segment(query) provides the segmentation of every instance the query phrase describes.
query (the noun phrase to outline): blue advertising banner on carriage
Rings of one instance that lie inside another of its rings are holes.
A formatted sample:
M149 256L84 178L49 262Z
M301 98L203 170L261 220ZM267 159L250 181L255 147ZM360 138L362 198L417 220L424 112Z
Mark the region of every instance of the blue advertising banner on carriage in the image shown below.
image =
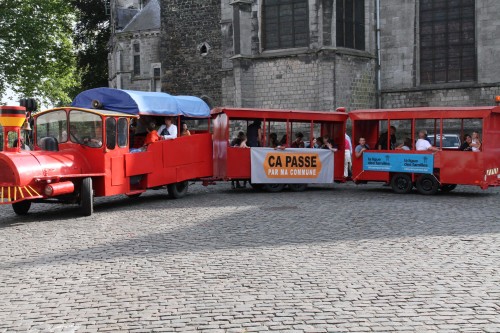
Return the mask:
M402 172L407 173L413 173L432 174L434 166L434 156L431 154L419 154L393 153L363 152L363 170L366 171Z

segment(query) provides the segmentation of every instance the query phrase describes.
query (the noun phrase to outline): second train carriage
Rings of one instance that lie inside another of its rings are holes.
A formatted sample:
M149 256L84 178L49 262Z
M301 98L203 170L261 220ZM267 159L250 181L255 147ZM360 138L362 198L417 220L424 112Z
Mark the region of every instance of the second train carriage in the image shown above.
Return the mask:
M237 180L250 181L253 187L263 188L272 192L278 192L287 187L293 191L302 191L311 183L332 183L333 181L344 182L345 133L348 116L345 112L327 112L291 110L234 108L225 108L212 109L212 117L214 153L214 169L213 180ZM261 136L259 144L248 149L231 146L232 139L237 136L238 132L249 133L250 126L256 122L260 123ZM335 148L327 152L321 149L311 149L312 139L325 136L329 138ZM295 135L299 133L305 138L304 148L292 148ZM274 133L281 141L281 149L271 147L270 137ZM308 158L318 163L307 165ZM273 168L277 161L281 162L281 167ZM330 174L325 173L330 167ZM300 164L301 158L305 163ZM322 162L321 167L316 164Z

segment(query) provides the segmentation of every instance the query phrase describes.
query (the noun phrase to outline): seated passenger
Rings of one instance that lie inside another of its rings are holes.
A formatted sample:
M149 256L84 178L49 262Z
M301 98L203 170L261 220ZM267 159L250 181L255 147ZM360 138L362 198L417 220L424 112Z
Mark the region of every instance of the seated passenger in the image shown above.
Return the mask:
M322 147L320 148L324 149L328 149L332 151L333 152L337 152L338 150L338 145L337 145L332 141L328 135L323 135L323 141L324 143Z
M355 148L355 154L356 158L360 158L365 150L366 150L370 149L368 145L366 144L366 140L364 137L360 137L359 142L359 143Z
M287 143L287 136L285 133L281 139L279 143L279 147L280 146L286 147Z
M275 148L279 146L279 143L277 139L277 134L275 133L271 133L269 136L269 145L267 145L271 148Z
M299 132L295 134L296 138L292 143L291 146L293 148L304 148L305 146L303 139L304 136L302 132Z
M432 146L426 138L426 131L424 130L420 130L418 134L419 138L416 143L416 150L419 151L431 151L435 152L439 151L439 148Z
M186 123L185 122L181 122L181 134L179 135L184 136L190 136L191 134Z
M146 129L148 133L145 139L144 144L142 147L138 148L132 148L130 149L130 153L132 153L143 152L147 150L147 146L152 143L161 140L161 138L158 134L156 130L155 131L156 126L155 122L150 122L147 127Z
M473 145L472 147L473 141L472 143L472 138L469 134L465 134L464 137L464 141L460 147L459 150L462 151L468 151L472 152L473 150Z
M317 148L315 147L317 143L317 139L313 137L310 141L310 142L307 148Z
M480 149L482 144L479 137L479 133L477 131L473 131L471 139L471 143L472 151L475 152L480 152Z
M161 125L159 129L158 130L159 135L165 140L171 140L177 138L177 126L172 123L172 117L165 117L164 120L165 124Z
M144 146L146 146L152 143L160 140L161 138L156 130L156 126L155 122L151 122L148 124L147 131L148 133L146 137L144 142Z
M411 144L412 146L411 139L407 137L408 138L405 138L403 143L399 145L394 149L398 150L411 150Z
M247 144L247 137L243 132L243 134L240 138L240 144L237 146L240 148L250 148Z
M239 147L242 142L242 138L247 136L245 134L243 131L240 131L237 136L237 137L232 140L230 144L231 147Z
M71 141L80 144L95 148L98 148L102 146L102 142L100 138L102 138L102 128L100 124L99 123L95 126L94 131L96 139L89 136L80 137L80 133L78 129L75 125L71 125L70 128L70 137Z
M315 144L314 143L314 148L322 148L324 144L323 137L321 137L321 136L317 138Z
M25 142L24 138L22 137L20 137L19 140L20 141L16 140L13 142L13 147L18 147L19 143L20 145L20 149L26 151L31 151L30 147Z
M390 142L388 142L388 132L385 132L381 134L378 140L377 145L377 149L380 150L387 150L394 149L394 147L396 143L396 127L394 126L390 126L390 130L389 132L390 138Z

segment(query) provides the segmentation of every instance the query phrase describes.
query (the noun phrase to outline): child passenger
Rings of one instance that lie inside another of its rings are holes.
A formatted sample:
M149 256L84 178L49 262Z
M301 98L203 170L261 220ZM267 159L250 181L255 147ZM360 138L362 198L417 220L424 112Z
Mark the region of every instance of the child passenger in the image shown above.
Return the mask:
M150 122L147 127L148 134L147 135L145 139L144 144L141 148L134 148L130 149L130 153L132 153L143 152L147 150L147 146L152 143L160 140L161 138L158 134L156 130L156 125L154 122Z
M144 146L148 146L147 145L160 140L160 136L158 134L156 130L156 126L155 122L150 122L148 125L147 129L148 133L145 139Z

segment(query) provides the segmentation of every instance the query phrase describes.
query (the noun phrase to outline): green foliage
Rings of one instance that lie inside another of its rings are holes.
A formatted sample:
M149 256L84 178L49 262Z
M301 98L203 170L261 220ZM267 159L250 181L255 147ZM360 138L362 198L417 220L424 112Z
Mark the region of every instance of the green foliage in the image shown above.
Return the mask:
M75 17L73 8L67 0L0 0L0 96L4 93L8 84L15 92L24 96L34 96L46 102L59 103L68 103L71 99L68 93L76 84L76 58L72 47L73 25Z
M107 45L110 39L109 18L105 9L105 1L101 0L72 0L71 2L77 13L77 23L75 29L74 45L77 50L77 65L80 84L74 93L75 95L81 91L98 87L108 86L108 64L107 60L108 54L108 49Z

